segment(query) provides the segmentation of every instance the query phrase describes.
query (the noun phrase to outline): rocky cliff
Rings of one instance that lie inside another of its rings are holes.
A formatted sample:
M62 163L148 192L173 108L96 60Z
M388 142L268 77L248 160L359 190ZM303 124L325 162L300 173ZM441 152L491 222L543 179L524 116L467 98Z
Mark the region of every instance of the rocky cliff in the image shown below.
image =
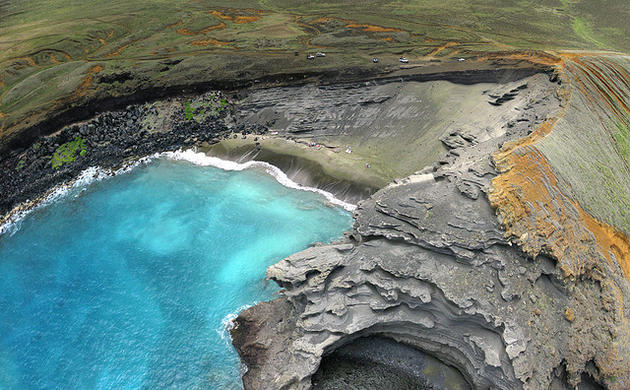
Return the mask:
M243 380L246 389L309 389L314 382L317 388L327 388L326 377L318 371L322 362L346 348L357 349L361 340L385 337L424 352L461 373L466 383L450 386L443 379L430 381L435 388L472 388L533 389L606 386L619 389L630 387L627 306L630 291L618 264L602 260L597 241L584 224L567 219L553 220L554 199L544 204L511 184L530 183L532 193L549 193L558 188L535 179L552 170L534 164L529 171L521 170L518 160L506 167L502 159L525 154L512 147L521 139L536 137L541 128L567 111L566 83L554 76L538 75L521 80L494 84L474 98L497 110L491 115L469 113L468 123L489 119L484 126L448 123L439 137L448 151L434 164L389 185L360 203L355 215L355 225L346 242L325 246L316 246L292 256L269 268L267 274L285 289L275 301L261 303L241 313L232 332L235 345L248 368ZM376 375L408 376L425 383L430 374L411 364L402 364L396 352L383 359L385 348L372 360L359 352L350 356L390 370L370 370ZM565 225L575 228L555 235L535 228L524 228L516 238L508 217L514 208L525 218L546 221L561 230ZM541 240L558 237L554 242L581 231L575 238L589 253L565 243L565 252L528 250L528 236ZM576 258L606 271L599 278L590 273L567 273L565 263L575 264ZM568 204L574 204L573 214L582 215L572 198L557 196ZM316 120L302 127L316 133ZM536 216L526 210L539 205ZM489 195L498 211L499 219L488 199ZM329 110L336 112L331 97Z

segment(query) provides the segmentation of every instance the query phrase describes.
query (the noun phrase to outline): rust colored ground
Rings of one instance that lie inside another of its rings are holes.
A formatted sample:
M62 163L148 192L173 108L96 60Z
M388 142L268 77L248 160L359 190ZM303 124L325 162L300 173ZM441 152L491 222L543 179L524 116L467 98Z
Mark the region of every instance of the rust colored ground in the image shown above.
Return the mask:
M210 13L214 16L220 19L233 22L237 24L244 24L258 21L261 17L260 16L246 15L230 15L217 10L211 10Z
M207 38L209 39L197 40L193 41L189 43L190 45L195 46L224 46L229 44L231 42L226 42L217 40L212 38Z
M403 30L397 28L383 27L375 25L368 24L350 23L345 26L347 28L355 28L360 29L365 32L402 32Z
M198 31L192 31L185 28L180 28L176 30L176 34L177 33L181 35L192 36L201 35L207 33L211 31L223 29L226 27L226 23L221 22L220 24L208 26Z
M120 56L121 52L125 50L131 44L125 44L114 51L105 56L105 58L109 58L113 57Z
M82 80L80 85L75 91L72 96L72 98L76 98L82 96L84 96L86 92L90 86L94 78L95 74L101 72L104 68L99 65L95 65L90 68L86 73L85 77Z
M490 202L502 218L502 223L508 234L516 237L525 252L535 257L543 251L550 254L557 259L565 276L579 277L590 271L595 264L584 264L583 255L589 253L589 245L594 239L600 252L611 265L615 260L622 270L626 279L630 282L630 237L624 233L607 224L597 220L588 213L575 201L562 193L559 188L557 179L546 158L534 145L552 131L559 118L552 118L543 123L528 136L520 140L506 144L494 157L497 168L501 173L492 182L492 188L489 195ZM570 86L559 89L559 93L565 100L570 100ZM556 64L557 70L562 73L564 60L560 59ZM617 97L613 94L607 95L613 99Z
M183 21L179 21L174 23L173 23L166 26L166 27L164 28L169 29L180 26L183 24Z
M500 59L524 60L536 64L562 68L563 62L564 61L562 57L555 55L551 53L537 50L520 50L516 51L512 50L513 51L507 51L487 53L478 57L477 61L486 61Z
M427 56L434 56L436 55L447 48L454 46L455 46L459 43L455 42L452 42L452 41L439 46L429 53Z

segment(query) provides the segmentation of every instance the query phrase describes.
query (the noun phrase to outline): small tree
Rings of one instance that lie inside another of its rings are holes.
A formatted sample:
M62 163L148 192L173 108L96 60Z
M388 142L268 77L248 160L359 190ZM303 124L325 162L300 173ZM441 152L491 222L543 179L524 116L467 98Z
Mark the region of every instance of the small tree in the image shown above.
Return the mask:
M191 107L190 102L186 102L185 109L185 116L186 120L192 120L193 118L193 111Z

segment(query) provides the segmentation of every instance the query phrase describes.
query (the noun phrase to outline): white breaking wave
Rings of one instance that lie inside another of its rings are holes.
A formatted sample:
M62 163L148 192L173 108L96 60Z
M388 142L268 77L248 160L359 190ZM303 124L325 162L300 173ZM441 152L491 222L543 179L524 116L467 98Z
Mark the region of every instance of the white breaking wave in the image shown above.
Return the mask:
M244 305L235 310L235 312L227 314L221 321L222 324L220 328L216 330L219 335L223 341L227 344L229 348L233 348L231 336L231 331L235 326L235 320L241 312L250 308L260 303L256 301L252 303ZM239 371L240 378L244 376L248 369L245 363L242 360Z
M220 336L227 344L231 345L231 338L230 331L234 328L235 324L234 321L242 311L246 310L254 306L260 302L252 302L254 303L244 305L236 309L235 312L227 314L221 321L221 327L215 330Z
M304 186L293 181L279 168L266 162L252 160L244 163L240 163L206 155L207 154L190 149L184 151L164 152L159 155L172 160L187 161L200 166L211 166L228 171L240 171L248 169L257 168L261 169L274 178L277 182L286 187L294 189L318 193L325 197L330 203L341 207L348 211L354 211L357 206L343 201L337 198L331 193L314 187Z
M75 192L76 197L92 183L130 171L138 165L145 164L153 160L158 154L146 157L124 164L121 168L115 169L107 169L100 167L89 167L82 171L77 178L71 181L57 186L52 189L39 200L35 201L27 200L11 212L6 220L0 222L0 236L6 233L13 234L19 229L22 220L28 215L39 208L44 206Z
M100 167L90 167L82 171L76 179L68 183L61 184L50 191L39 201L26 201L11 212L6 220L0 220L0 236L6 233L13 234L18 230L21 222L27 215L39 208L77 191L76 196L91 184L104 179L128 172L140 165L146 164L158 158L166 158L171 160L186 161L199 166L211 166L228 171L240 171L253 168L261 168L283 186L294 189L318 193L325 197L330 203L341 207L349 211L354 211L357 206L338 199L329 192L313 187L303 186L293 181L280 169L268 163L259 161L252 161L240 163L209 156L192 148L184 151L166 152L158 153L129 162L117 169L108 169Z

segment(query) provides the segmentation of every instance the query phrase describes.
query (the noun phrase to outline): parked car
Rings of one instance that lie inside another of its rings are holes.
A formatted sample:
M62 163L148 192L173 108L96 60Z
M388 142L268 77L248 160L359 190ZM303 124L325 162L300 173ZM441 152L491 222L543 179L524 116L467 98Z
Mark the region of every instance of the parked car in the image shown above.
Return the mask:
M315 56L310 54L308 56L307 54L307 59L310 60L315 59Z
M409 61L408 59L404 57L400 57L399 60L402 63L408 63Z
M379 59L375 57L372 59L373 63L378 63L379 61Z
M325 53L321 52L317 52L316 55L318 57L325 57L326 55Z

